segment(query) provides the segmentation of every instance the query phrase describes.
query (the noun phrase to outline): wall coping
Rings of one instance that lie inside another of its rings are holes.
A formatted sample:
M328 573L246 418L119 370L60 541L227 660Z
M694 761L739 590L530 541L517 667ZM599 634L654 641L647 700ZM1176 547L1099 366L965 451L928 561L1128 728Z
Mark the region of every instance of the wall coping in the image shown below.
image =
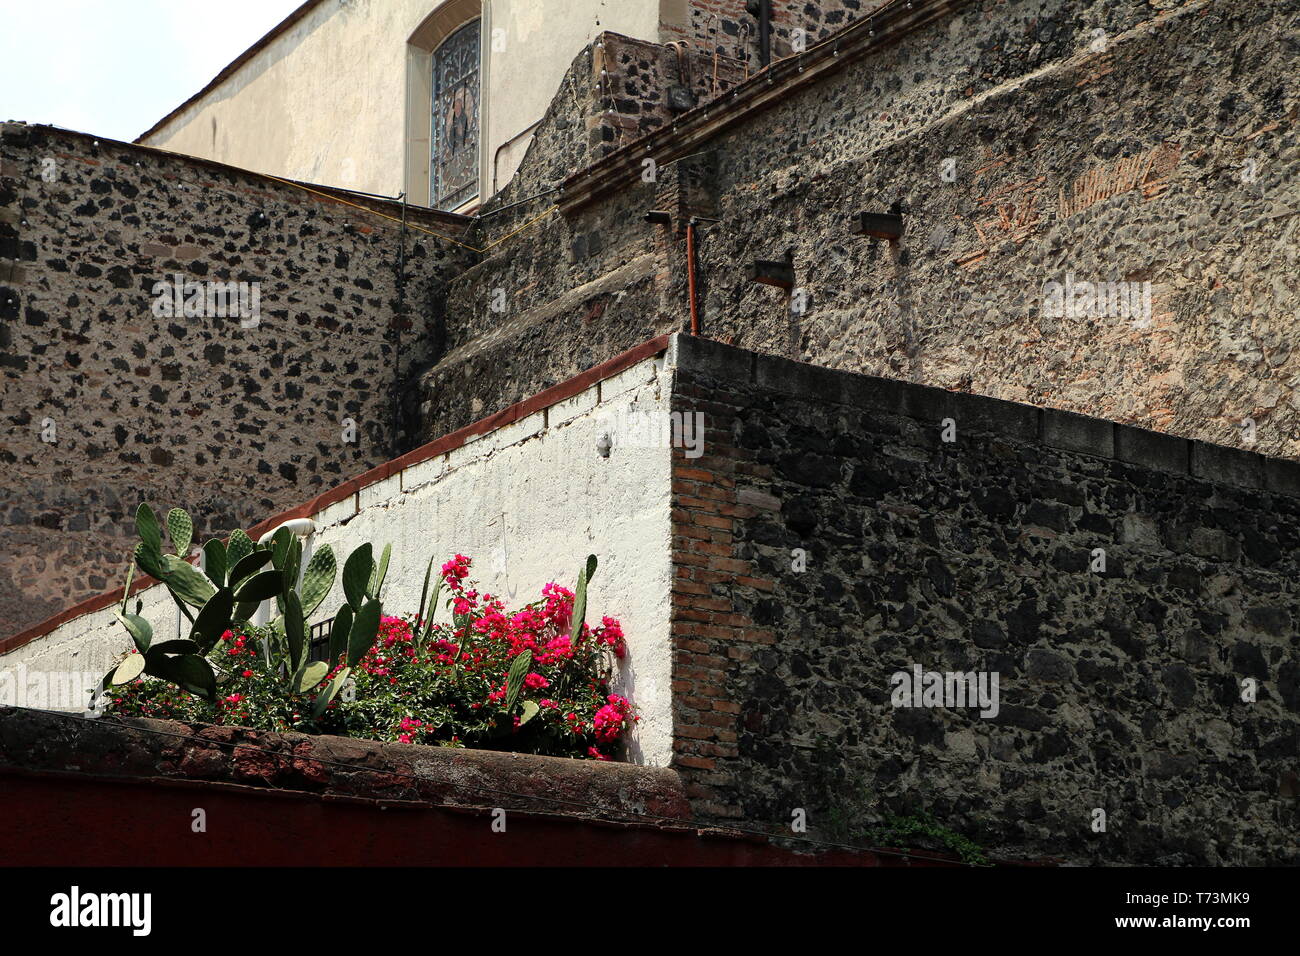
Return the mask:
M692 815L684 784L675 770L622 763L285 732L142 718L89 718L0 705L0 773L62 774L143 782L161 782L288 791L333 800L347 800L390 805L418 804L468 808L498 808L659 825L679 825Z
M241 176L262 182L266 188L279 190L297 186L321 195L325 200L334 199L342 200L357 206L360 213L374 213L381 216L401 216L405 207L402 202L366 193L355 192L344 188L284 178L212 160L141 143L133 143L47 124L31 124L15 121L0 122L0 131L6 141L22 141L21 137L34 134L66 137L89 142L91 149L121 149L137 155L173 160L183 165L207 168L234 176ZM462 234L475 223L474 217L432 209L428 207L406 204L405 213L409 222L433 224L462 229ZM382 223L387 226L392 224L386 218Z
M411 467L456 450L483 434L500 429L575 396L601 381L612 377L647 359L663 354L669 349L671 335L662 335L632 348L565 381L371 469L299 505L266 519L246 531L254 540L285 521L311 517L329 506L359 495L361 490L399 474ZM87 599L0 642L0 655L7 654L48 634L69 621L120 602L127 596L122 586ZM139 574L132 580L130 595L161 582L147 575Z
M628 183L639 181L642 159L651 154L660 166L708 148L706 144L719 135L751 118L754 114L785 101L794 91L817 84L852 63L894 45L909 35L967 6L973 0L914 0L909 4L892 3L867 16L861 17L799 53L772 62L719 97L702 103L677 117L669 126L661 127L631 141L563 180L557 204L562 214L568 215L608 193L625 189Z
M952 417L960 431L987 434L1242 489L1300 498L1300 462L1177 436L1076 413L821 366L752 351L701 338L677 334L669 349L668 364L733 381L740 381L799 398L809 397L868 410L887 412L937 425L945 418Z

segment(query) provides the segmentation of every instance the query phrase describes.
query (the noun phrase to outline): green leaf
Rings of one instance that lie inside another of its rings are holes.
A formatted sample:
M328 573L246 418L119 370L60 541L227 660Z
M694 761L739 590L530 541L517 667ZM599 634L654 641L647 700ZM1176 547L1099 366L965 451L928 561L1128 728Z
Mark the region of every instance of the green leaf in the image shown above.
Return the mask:
M381 603L376 600L369 600L356 613L349 633L347 661L349 666L356 666L375 643L381 614Z
M232 614L232 622L251 621L260 603L256 601L250 601L237 603Z
M323 545L314 552L304 572L301 593L303 615L308 618L318 608L332 588L338 565L330 545Z
M385 547L378 565L373 570L367 588L367 594L373 598L378 598L387 573L392 548L389 542Z
M510 714L523 688L524 680L532 665L532 653L530 649L525 649L514 660L508 672L507 681L507 692L504 705L506 713Z
M332 665L337 664L347 650L349 635L353 620L353 612L350 605L344 604L339 610L334 618L328 647L329 661Z
M325 661L315 661L306 665L296 683L295 687L296 693L305 693L318 685L328 674L331 668Z
M280 569L284 568L286 560L289 554L291 544L294 539L291 531L286 527L281 527L275 532L270 542L273 566Z
M127 567L126 574L126 578L123 590L123 597L121 607L121 611L124 615L127 609L135 567L134 563L129 561Z
M193 525L191 517L183 509L174 508L167 514L167 521L168 529L176 555L183 558L188 556L193 536Z
M161 527L157 517L150 506L145 503L141 503L138 508L136 516L136 530L146 548L152 552L161 555L162 549Z
M261 550L251 553L240 559L232 568L229 575L229 582L236 588L251 576L271 561L272 556L270 550Z
M122 621L141 655L146 653L152 641L152 628L148 621L135 614L124 614L119 612L115 615Z
M150 548L145 542L136 543L134 551L135 562L142 572L161 581L165 573L161 552Z
M227 565L233 568L244 558L253 553L255 546L251 539L243 530L237 529L230 534L227 549Z
M571 643L576 648L580 638L585 617L587 600L587 584L591 573L595 573L596 561L595 555L588 556L586 567L580 573L575 593L571 627Z
M312 714L313 718L318 718L323 714L334 697L349 678L351 669L345 666L331 681L322 693L317 696L313 708Z
M424 640L427 641L431 638L433 632L434 618L438 604L438 599L444 583L441 577L436 581L433 594L428 607L428 619L424 627Z
M365 543L356 548L345 562L342 579L345 596L348 603L354 611L360 610L374 566L371 543Z
M232 614L234 607L234 595L228 587L221 587L208 601L203 607L194 622L191 633L192 639L196 641L201 652L205 654L215 646L224 632L233 625Z
M145 668L146 662L144 655L140 654L132 654L125 658L111 673L109 684L114 685L126 684L138 678Z
M233 594L238 602L260 602L276 596L281 592L283 583L282 572L276 569L268 569L254 575L242 584Z
M284 628L290 659L290 669L296 672L304 658L305 632L303 611L300 599L295 591L289 591L285 601Z
M228 571L226 547L220 539L212 538L203 547L203 569L205 574L216 586L220 587L228 584L226 576Z
M211 582L195 567L182 559L173 555L164 555L164 582L176 597L193 607L202 608L216 591Z
M168 681L195 695L208 700L214 699L216 695L215 675L207 661L196 655L190 654L173 657L161 656L155 660L147 662L146 673Z
M422 587L417 614L415 619L417 627L422 626L426 599L433 566L435 558L431 557L429 561Z
M522 706L522 713L519 727L523 726L539 713L540 708L537 702L530 700L526 700Z
M200 653L200 646L193 641L184 639L175 639L152 644L145 656L146 663L151 664L160 657L169 655L187 654L191 655Z

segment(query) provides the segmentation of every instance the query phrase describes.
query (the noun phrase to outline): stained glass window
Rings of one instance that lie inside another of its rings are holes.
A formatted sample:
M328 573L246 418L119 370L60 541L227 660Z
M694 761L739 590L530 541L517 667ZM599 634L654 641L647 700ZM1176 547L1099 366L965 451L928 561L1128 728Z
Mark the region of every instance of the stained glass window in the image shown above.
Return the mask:
M459 29L445 40L433 53L433 118L431 196L434 208L453 209L476 196L478 190L479 144L479 85L480 21L474 20Z

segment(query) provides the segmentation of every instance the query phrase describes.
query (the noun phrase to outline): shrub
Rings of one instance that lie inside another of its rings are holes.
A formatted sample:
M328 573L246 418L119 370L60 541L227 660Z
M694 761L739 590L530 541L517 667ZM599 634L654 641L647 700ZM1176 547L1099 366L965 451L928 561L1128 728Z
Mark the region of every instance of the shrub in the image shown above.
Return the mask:
M382 616L376 642L352 669L339 694L315 717L316 696L346 667L342 656L329 664L329 683L297 694L261 651L273 630L244 624L223 633L213 660L221 672L216 699L208 700L147 676L109 690L111 713L233 725L280 731L293 729L386 740L612 760L636 720L630 702L608 690L613 661L625 653L623 632L616 618L604 617L596 628L585 623L585 584L596 564L591 558L576 593L553 583L544 586L539 600L509 613L500 599L469 586L470 559L459 554L444 565L428 612L403 617ZM434 622L438 592L445 584L451 621Z

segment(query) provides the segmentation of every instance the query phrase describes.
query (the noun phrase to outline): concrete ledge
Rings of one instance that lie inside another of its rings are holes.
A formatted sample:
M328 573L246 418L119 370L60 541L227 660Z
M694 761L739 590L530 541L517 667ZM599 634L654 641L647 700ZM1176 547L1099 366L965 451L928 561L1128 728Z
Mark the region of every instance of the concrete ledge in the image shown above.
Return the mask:
M145 780L162 778L306 792L321 795L565 813L598 819L621 819L641 815L686 820L691 809L676 771L628 764L285 733L147 719L103 718L96 720L11 707L0 707L0 772L75 772Z
M945 418L953 418L960 432L993 435L1030 444L1034 444L1247 489L1261 489L1300 498L1300 463L1266 457L1252 452L1181 438L1085 415L824 367L759 353L684 334L673 335L668 359L677 369L722 381L750 382L781 394L843 404L874 412L901 415L935 427Z
M1130 426L1120 425L1115 428L1115 458L1125 462L1162 471L1181 474L1188 474L1188 442L1184 439Z
M1300 462L1283 459L1265 458L1264 463L1264 479L1265 487L1268 491L1300 498Z
M1042 441L1052 447L1105 458L1115 458L1115 427L1111 422L1055 409L1042 409Z
M755 370L755 358L761 365L766 357L741 349L724 345L705 338L683 334L675 334L671 337L666 360L669 367L689 367L692 373L711 375L727 381L752 381Z
M1024 442L1033 442L1039 438L1041 417L1044 411L1036 407L964 392L951 392L951 406L959 434L964 431L979 434L991 434Z
M1245 488L1258 489L1264 487L1264 458L1256 453L1194 441L1190 445L1190 473L1195 477Z

